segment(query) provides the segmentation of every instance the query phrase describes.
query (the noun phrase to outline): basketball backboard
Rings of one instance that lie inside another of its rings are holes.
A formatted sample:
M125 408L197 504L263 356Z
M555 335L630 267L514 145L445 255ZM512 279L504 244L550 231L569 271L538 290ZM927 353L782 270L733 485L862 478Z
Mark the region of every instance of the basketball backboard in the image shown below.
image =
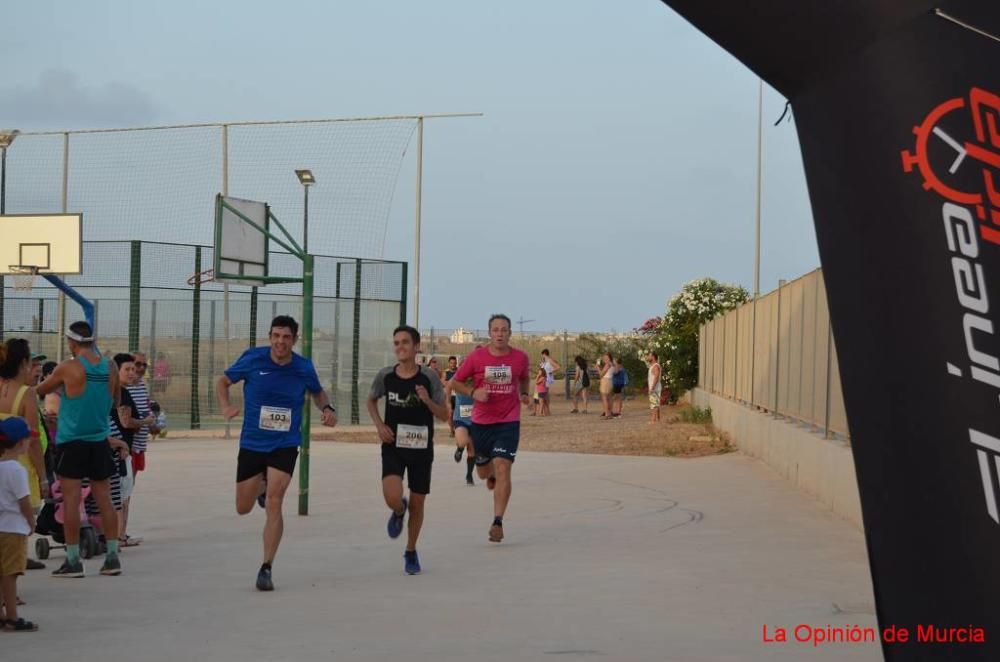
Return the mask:
M217 195L216 199L214 269L214 281L258 285L268 276L268 257L269 239L270 217L267 203ZM245 219L233 212L235 208Z
M0 215L0 274L11 274L13 267L23 266L38 267L38 274L48 274L69 275L82 273L82 214L70 214L30 215Z

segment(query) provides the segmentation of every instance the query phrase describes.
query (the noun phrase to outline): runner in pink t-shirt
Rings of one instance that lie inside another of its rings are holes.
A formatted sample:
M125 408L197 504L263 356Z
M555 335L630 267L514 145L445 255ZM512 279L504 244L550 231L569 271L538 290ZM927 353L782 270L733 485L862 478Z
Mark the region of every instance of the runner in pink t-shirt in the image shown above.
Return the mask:
M510 346L511 323L507 315L491 316L489 323L490 343L476 350L467 357L451 381L451 390L474 398L471 433L476 451L475 461L478 475L494 493L495 518L489 532L490 542L500 542L503 538L502 520L511 495L511 471L519 441L520 419L520 405L530 405L529 390L531 380L528 357L525 353ZM465 382L470 378L474 381L471 386Z

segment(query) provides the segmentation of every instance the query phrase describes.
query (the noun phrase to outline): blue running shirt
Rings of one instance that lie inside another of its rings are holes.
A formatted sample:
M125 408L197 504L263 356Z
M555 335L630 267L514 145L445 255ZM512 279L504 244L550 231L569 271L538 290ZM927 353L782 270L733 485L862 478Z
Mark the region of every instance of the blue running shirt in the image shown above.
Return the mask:
M282 366L273 362L270 356L270 347L248 348L224 374L234 383L244 381L244 416L240 443L240 447L249 450L267 453L280 448L297 447L301 444L301 424L306 392L315 394L323 390L313 364L293 351L291 363Z

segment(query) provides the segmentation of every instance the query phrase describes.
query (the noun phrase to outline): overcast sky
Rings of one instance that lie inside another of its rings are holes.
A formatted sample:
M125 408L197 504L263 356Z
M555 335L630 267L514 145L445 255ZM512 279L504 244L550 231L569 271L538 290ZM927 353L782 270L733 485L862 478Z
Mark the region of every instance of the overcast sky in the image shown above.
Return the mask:
M503 4L462 0L355 2L168 2L38 0L8 5L0 56L7 65L0 87L0 126L30 129L482 111L483 118L428 121L425 129L421 326L482 328L493 310L535 320L526 330L628 330L663 312L666 300L687 280L707 276L752 287L758 78L657 0L512 0ZM773 126L785 102L765 87L762 291L819 266L794 121ZM404 161L391 213L384 257L413 261L414 148Z

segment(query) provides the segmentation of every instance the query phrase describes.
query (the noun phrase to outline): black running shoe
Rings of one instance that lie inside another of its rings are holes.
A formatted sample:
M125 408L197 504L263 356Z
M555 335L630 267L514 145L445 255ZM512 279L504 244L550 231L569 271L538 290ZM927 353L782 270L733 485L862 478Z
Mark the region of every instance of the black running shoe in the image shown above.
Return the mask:
M45 564L39 561L29 558L26 562L26 569L31 570L37 570L46 568Z
M120 561L117 554L106 554L104 562L100 570L101 575L115 576L120 575L122 571Z
M464 448L460 446L456 448L453 456L456 463L461 462Z
M470 486L474 486L474 481L472 475L467 475L466 478L466 484Z
M82 562L78 560L77 562L72 564L66 559L58 569L52 572L52 577L63 578L81 578L85 576L84 568Z
M271 575L271 569L266 566L262 566L258 573L256 584L257 591L273 591L274 587Z

